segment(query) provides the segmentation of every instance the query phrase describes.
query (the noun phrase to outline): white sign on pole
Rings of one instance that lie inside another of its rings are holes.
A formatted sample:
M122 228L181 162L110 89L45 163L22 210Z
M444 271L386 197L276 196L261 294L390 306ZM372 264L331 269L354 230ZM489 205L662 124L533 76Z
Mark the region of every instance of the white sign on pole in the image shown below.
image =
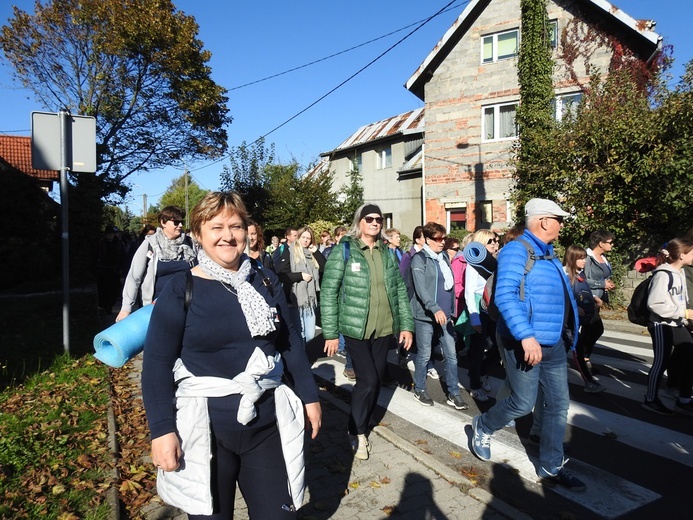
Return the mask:
M49 170L60 170L62 166L61 161L61 130L59 113L32 112L32 136L31 140L32 156L32 167L36 169ZM69 115L71 129L68 146L72 158L66 166L70 171L77 172L92 173L96 172L96 126L94 117Z

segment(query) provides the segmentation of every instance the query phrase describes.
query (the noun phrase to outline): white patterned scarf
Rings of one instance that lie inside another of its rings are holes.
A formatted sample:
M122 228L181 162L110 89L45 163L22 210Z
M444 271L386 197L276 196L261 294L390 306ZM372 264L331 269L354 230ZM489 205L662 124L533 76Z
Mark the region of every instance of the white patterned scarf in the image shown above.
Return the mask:
M157 260L165 262L185 260L189 263L194 260L196 255L194 249L188 244L185 233L181 233L179 237L175 239L169 239L164 233L162 228L157 228L154 238L158 251Z
M429 257L437 261L444 278L444 288L447 292L452 289L454 285L454 279L453 274L450 267L446 261L444 255L449 257L447 252L443 251L439 254L435 253L428 245L424 245L423 249Z
M252 337L265 336L276 329L273 318L273 314L267 302L248 281L251 269L251 259L243 254L238 271L234 272L224 268L207 256L202 248L198 253L199 266L206 275L216 280L229 285L235 290L248 327Z

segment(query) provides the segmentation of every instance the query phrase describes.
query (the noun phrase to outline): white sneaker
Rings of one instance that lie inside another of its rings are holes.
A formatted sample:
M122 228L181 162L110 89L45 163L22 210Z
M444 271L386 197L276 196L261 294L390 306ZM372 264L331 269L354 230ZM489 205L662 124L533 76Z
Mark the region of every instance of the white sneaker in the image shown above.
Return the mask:
M433 366L432 368L428 369L427 372L427 376L431 378L436 380L440 379L440 376L437 371Z
M482 376L481 379L481 389L486 393L490 393L492 389L490 383L489 385L489 380L488 376Z
M489 396L485 393L483 389L479 388L480 389L470 390L469 392L470 396L475 400L480 402L484 402L489 400Z

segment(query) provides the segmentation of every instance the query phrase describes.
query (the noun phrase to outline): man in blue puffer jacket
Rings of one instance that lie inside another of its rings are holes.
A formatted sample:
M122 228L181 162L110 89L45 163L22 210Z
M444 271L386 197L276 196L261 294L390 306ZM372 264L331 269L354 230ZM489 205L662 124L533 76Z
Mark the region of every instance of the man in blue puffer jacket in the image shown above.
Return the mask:
M575 348L578 324L577 309L570 285L559 261L554 255L552 243L560 234L564 217L570 216L554 202L546 199L531 199L525 206L526 230L518 239L506 245L499 254L497 276L494 298L500 314L497 330L497 340L504 362L511 395L483 414L474 418L472 446L474 453L483 460L490 460L490 439L492 434L513 420L532 412L540 387L544 396L538 476L548 484L559 484L573 491L584 491L585 484L564 469L563 438L566 430L569 401L566 359L566 348ZM530 271L525 273L529 252L533 249L535 261ZM531 247L527 248L519 240L525 241Z

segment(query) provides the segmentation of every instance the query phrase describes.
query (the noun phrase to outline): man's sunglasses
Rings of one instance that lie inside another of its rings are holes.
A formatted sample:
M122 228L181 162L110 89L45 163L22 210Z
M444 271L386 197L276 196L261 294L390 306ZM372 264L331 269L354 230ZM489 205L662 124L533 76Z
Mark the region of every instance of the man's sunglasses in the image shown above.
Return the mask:
M377 217L367 216L363 218L368 224L372 223L375 220L376 223L382 225L383 221L383 217Z

